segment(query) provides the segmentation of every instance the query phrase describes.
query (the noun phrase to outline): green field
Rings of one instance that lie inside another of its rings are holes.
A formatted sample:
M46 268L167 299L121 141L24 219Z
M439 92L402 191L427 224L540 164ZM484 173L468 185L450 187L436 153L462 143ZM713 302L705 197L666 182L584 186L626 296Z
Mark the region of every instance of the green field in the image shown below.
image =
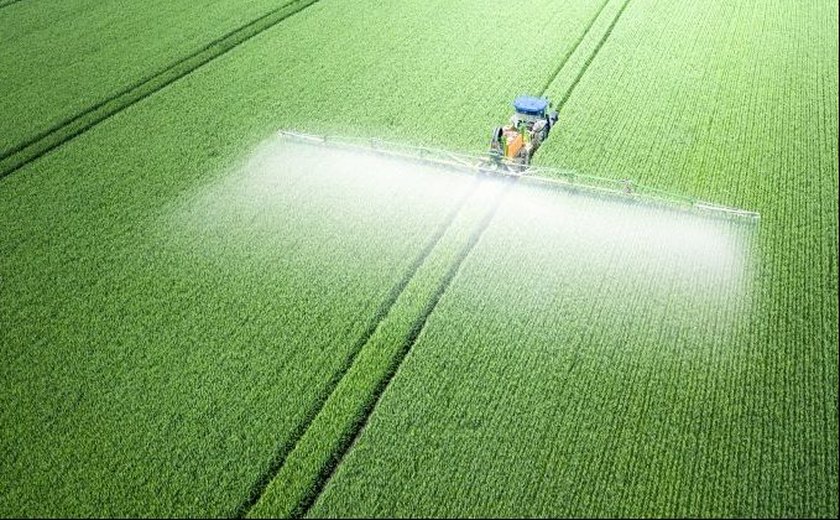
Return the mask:
M780 0L755 5L714 0L537 0L510 7L481 2L323 0L124 2L23 0L0 3L0 375L0 516L351 516L713 516L838 517L838 5ZM537 164L616 179L761 213L758 223L574 193L524 181L488 180L430 165L290 142L276 135L277 129L370 137L483 154L492 128L509 118L512 98L521 93L550 96L559 111L559 124L534 158Z

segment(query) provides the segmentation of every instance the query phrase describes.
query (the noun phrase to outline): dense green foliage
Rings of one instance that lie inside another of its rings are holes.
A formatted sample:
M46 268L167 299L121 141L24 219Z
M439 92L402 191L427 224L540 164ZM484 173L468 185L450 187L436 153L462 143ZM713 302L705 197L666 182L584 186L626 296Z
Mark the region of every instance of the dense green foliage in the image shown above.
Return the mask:
M838 516L837 293L837 6L773 0L771 7L707 0L529 1L527 17L483 1L373 2L322 0L264 27L169 81L157 82L53 150L0 181L0 515L425 515ZM27 0L0 8L0 71L4 69L0 149L8 149L287 2L145 3ZM492 126L506 120L513 95L543 90L560 104L560 123L537 157L538 162L646 184L763 213L759 227L513 185L496 204L471 179L417 166L288 144L271 136L277 128L377 136L480 153Z
M90 0L40 0L32 2L28 1L0 10L0 92L0 118L3 122L3 130L0 134L0 159L17 145L116 95L125 89L158 73L175 61L185 57L245 23L288 2L290 0L253 0L233 2L210 0L183 2L160 0L137 2Z
M698 261L689 256L669 266L664 257L645 270L646 282L634 280L636 254L657 247L628 238L626 247L605 251L607 266L568 253L579 249L562 230L562 211L510 227L517 213L503 210L435 313L359 440L312 511L313 515L433 515L833 516L837 514L837 43L837 7L778 2L771 8L724 2L649 2L634 0L562 108L562 124L539 155L540 163L572 167L593 174L636 179L646 184L760 211L763 217L756 236L743 243L756 267L755 279L722 303L698 299ZM562 100L579 71L563 69L549 92ZM727 283L714 277L710 290L728 295Z
M177 182L149 181L143 186L136 181L157 171L147 166L133 178L96 179L110 188L98 197L78 177L51 190L3 191L0 317L3 327L2 451L13 455L2 460L2 513L9 516L21 511L31 515L232 514L279 448L284 449L343 367L389 291L407 272L411 263L467 187L460 179L432 177L419 171L407 176L375 164L376 173L357 165L340 170L288 148L268 147L227 177L200 189L185 189ZM278 170L277 156L294 157L292 162ZM22 220L26 207L45 208ZM402 191L393 188L393 175L400 175Z
M3 180L0 192L0 274L3 280L0 307L3 338L2 448L13 456L2 459L2 514L233 514L313 412L379 308L459 192L417 181L404 186L382 181L382 171L355 186L276 185L253 215L244 194L238 200L223 183L229 172L254 169L245 161L252 148L278 127L348 127L348 131L410 135L441 144L452 138L482 142L487 120L504 117L509 96L536 79L532 75L570 51L576 33L563 31L544 39L541 52L517 63L518 48L506 48L496 74L454 96L441 96L461 81L466 63L489 65L495 60L485 53L495 42L494 30L463 35L455 44L439 30L489 22L511 33L518 24L499 13L488 17L478 2L448 8L448 2L378 6L377 10L361 10L352 3L322 1L122 112ZM545 2L535 6L547 26L564 22L572 30L595 12L596 4L559 9ZM186 214L177 209L215 183L223 186ZM341 220L341 200L364 206L364 218ZM472 129L452 136L450 113L458 111ZM441 113L420 118L434 98ZM458 62L441 69L443 56L458 56ZM376 193L393 193L379 208ZM236 209L231 213L209 211L219 206ZM471 113L492 110L493 118ZM173 212L195 225L188 228ZM378 33L365 30L377 22Z
M739 372L727 370L734 364L755 362L742 338L750 308L749 250L752 227L648 209L521 189L511 194L432 316L359 440L312 511L314 516L357 515L585 516L702 514L699 503L709 512L731 513L707 495L711 488L738 484L737 469L714 446L737 438L720 420L738 417L726 387L739 382Z

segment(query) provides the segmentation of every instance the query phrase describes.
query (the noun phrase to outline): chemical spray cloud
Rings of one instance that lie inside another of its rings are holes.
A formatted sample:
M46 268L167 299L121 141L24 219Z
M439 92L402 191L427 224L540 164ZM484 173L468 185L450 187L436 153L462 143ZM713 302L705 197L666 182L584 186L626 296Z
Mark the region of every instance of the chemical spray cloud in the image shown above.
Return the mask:
M511 262L539 270L547 283L561 283L594 297L641 298L640 314L649 300L678 297L707 315L713 311L721 319L741 308L744 294L749 291L750 245L755 226L660 205L533 186L519 182L508 190L488 229L471 255L499 267ZM340 235L397 247L418 238L409 236L425 222L438 222L466 196L477 197L498 191L491 185L509 181L475 176L436 164L323 144L310 144L275 138L259 147L251 157L217 184L205 189L191 206L192 220L204 228L205 242L214 255L223 250L240 251L296 246L286 231L313 229L313 236L329 241ZM504 273L490 273L494 284L504 284ZM603 279L615 280L604 288Z
M579 262L603 264L607 258L613 259L613 265L601 265L604 270L619 270L626 276L645 275L655 271L657 282L664 282L671 278L691 278L696 286L714 292L738 285L747 266L749 239L756 225L660 205L652 205L630 199L623 200L589 196L585 193L572 193L521 186L512 192L506 204L500 210L498 220L519 222L511 228L511 233L522 233L525 228L539 228L543 247Z

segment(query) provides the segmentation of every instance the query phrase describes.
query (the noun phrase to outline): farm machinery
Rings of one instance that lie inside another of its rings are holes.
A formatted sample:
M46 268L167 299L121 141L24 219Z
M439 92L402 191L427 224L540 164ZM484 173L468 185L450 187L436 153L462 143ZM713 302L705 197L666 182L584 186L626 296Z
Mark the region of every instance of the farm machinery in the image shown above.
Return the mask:
M513 172L524 172L529 166L533 156L558 120L558 112L553 110L548 99L530 96L519 96L514 100L513 105L515 112L508 125L496 127L492 133L488 155L490 164L496 168L503 168Z
M530 172L532 158L558 121L558 112L552 108L550 101L546 98L530 96L517 96L513 102L514 112L507 125L497 126L493 129L486 155L475 155L421 146L412 146L376 139L367 140L342 137L310 135L292 131L282 130L278 133L284 137L301 141L328 143L334 146L347 147L361 147L374 151L409 159L416 159L475 170L483 174L509 176L521 176Z
M644 203L681 208L722 217L759 221L759 213L694 199L637 184L628 179L614 179L587 175L571 170L531 165L534 155L558 123L558 113L547 98L530 96L518 96L512 103L514 112L507 125L495 127L492 131L488 149L485 154L472 154L382 140L377 138L372 139L315 135L282 129L277 134L282 138L297 142L386 156L390 158L437 166L485 176L522 179L522 182L612 198L618 197Z

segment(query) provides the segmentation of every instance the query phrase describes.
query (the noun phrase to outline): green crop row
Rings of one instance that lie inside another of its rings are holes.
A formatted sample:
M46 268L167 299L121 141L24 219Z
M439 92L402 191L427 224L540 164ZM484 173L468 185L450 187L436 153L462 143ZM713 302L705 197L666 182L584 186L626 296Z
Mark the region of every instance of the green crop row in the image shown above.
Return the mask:
M627 11L623 36L615 37L613 50L605 48L565 107L566 118L581 121L577 131L559 132L541 152L540 160L603 175L633 178L647 184L761 212L762 217L755 255L760 270L746 343L756 352L755 362L742 368L743 379L731 389L742 415L736 425L746 432L730 450L739 463L740 490L741 503L729 508L774 516L835 516L837 511L837 348L838 112L837 49L838 6L803 4L778 0L762 8L721 2L641 3ZM650 24L652 12L659 22Z
M37 0L24 2L12 8L0 11L0 84L0 118L3 122L3 131L0 135L0 159L91 108L154 76L214 40L289 2L289 0L252 0L234 3L217 0L132 2L76 0L72 1Z
M554 516L678 514L686 505L674 496L676 483L693 469L681 460L705 456L698 444L714 433L715 414L698 415L699 407L713 404L730 413L722 383L735 376L727 370L732 358L749 357L747 348L732 349L745 325L737 317L748 305L749 279L743 277L751 228L669 212L523 188L511 194L439 306L356 444L312 510L313 516L452 516ZM646 498L640 503L631 500L635 492ZM681 243L685 235L696 239L695 243ZM683 431L678 426L687 420L693 423ZM707 463L702 472L720 469Z
M248 502L290 448L353 359L353 351L425 245L460 195L458 183L405 172L395 181L395 169L362 162L343 172L343 161L320 164L270 145L249 161L251 150L281 127L406 138L410 140L477 149L491 127L508 116L511 97L545 81L553 61L566 53L598 6L582 2L558 6L548 1L533 3L539 37L528 54L517 45L499 45L499 34L518 34L520 21L499 10L485 10L483 2L386 2L360 9L357 3L323 0L84 132L0 181L0 328L3 334L0 450L11 455L0 460L0 515L232 515Z
M538 156L537 162L619 179L630 178L650 186L761 212L761 223L755 229L734 224L693 224L675 214L640 216L596 204L580 213L571 201L543 196L504 206L439 305L361 435L310 512L314 516L838 516L837 211L837 7L778 0L768 7L712 1L631 1L584 74L577 80L574 55L547 93L557 100L569 93L557 126Z

